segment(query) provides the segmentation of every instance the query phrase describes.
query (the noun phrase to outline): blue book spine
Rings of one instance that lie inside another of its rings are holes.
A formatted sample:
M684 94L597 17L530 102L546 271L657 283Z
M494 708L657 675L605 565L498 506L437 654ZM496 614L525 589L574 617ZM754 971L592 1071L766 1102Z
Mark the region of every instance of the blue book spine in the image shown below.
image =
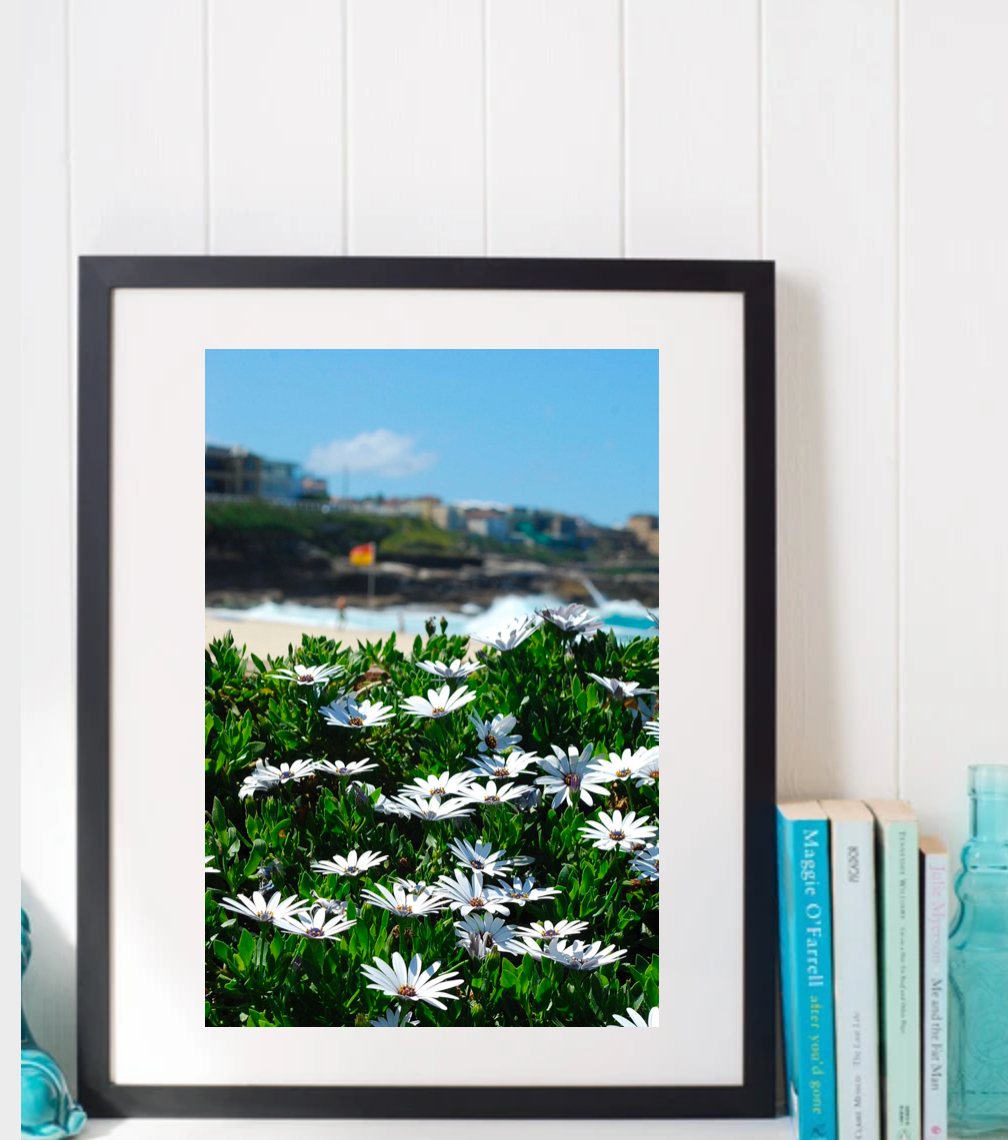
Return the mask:
M782 987L789 1110L799 1140L837 1140L836 1066L834 1036L835 1027L830 870L828 821L823 818L790 818L778 812L778 840Z

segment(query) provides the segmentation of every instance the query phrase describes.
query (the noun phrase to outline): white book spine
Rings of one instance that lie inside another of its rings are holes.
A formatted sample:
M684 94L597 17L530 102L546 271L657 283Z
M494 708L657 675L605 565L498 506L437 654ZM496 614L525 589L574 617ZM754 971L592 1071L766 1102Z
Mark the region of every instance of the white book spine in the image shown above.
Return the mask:
M880 1140L879 1048L874 830L872 821L831 820L835 993L838 1140Z
M944 1140L947 1134L948 1040L947 1011L948 968L948 915L949 859L947 853L928 852L924 857L922 892L923 914L922 978L923 1070L922 1079L923 1101L923 1135L931 1140Z

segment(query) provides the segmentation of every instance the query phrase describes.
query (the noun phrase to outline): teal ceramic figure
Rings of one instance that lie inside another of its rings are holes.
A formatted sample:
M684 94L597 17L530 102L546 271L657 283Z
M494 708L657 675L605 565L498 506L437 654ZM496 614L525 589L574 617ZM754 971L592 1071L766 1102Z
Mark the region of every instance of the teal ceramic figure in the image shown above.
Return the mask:
M27 1024L22 1005L21 1046L21 1135L33 1137L68 1137L78 1135L86 1121L86 1114L74 1100L62 1072L52 1057L38 1047ZM21 914L21 958L22 980L31 956L31 937L28 917L22 907Z
M962 852L962 869L954 885L960 907L950 934L949 951L950 990L949 995L949 1122L952 1135L973 1136L1008 1132L1008 765L980 765L969 768L970 837Z

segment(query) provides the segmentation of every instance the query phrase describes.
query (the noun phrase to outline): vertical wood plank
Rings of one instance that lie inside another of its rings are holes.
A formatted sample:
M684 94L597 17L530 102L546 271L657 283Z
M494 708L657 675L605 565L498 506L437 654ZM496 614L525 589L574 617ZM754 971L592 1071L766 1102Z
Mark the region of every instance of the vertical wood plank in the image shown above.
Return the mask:
M1008 165L1005 160L1005 122L1008 105L1008 7L996 0L964 0L951 7L938 0L916 0L903 6L903 272L902 502L901 791L914 802L924 827L944 837L957 856L966 833L966 764L1008 761L1008 447L1004 441L1008 415Z
M487 0L487 181L488 253L495 256L619 256L622 251L622 167L621 26L618 0Z
M628 256L695 258L758 258L760 242L760 0L706 0L702 4L664 0L625 0L626 150L626 251Z
M343 0L306 0L280 5L270 0L213 0L209 9L209 160L211 252L237 254L338 254L343 252Z
M348 251L355 254L442 255L483 255L484 251L483 112L483 0L348 0Z
M76 862L74 704L72 593L73 575L71 473L72 440L70 389L67 77L67 12L63 0L39 0L21 7L21 250L20 434L21 438L20 583L20 648L16 675L20 681L21 892L33 928L33 962L23 982L23 1004L36 1037L58 1060L72 1084L75 1080L75 895L72 869Z
M896 792L897 718L897 59L895 0L850 0L846 3L809 4L803 0L765 0L763 75L764 252L778 265L779 533L779 696L780 786L783 794L891 795Z
M90 0L72 7L70 56L72 157L72 222L75 253L201 253L206 251L203 0Z

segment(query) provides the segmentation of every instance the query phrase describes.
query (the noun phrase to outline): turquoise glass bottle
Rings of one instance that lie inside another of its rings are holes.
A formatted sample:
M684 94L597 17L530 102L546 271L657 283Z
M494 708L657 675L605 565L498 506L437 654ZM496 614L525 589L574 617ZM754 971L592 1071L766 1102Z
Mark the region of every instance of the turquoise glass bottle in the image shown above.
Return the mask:
M1008 1130L1008 765L977 765L969 768L970 837L962 852L962 868L954 885L960 906L949 937L949 1124L952 1135L977 1136Z

